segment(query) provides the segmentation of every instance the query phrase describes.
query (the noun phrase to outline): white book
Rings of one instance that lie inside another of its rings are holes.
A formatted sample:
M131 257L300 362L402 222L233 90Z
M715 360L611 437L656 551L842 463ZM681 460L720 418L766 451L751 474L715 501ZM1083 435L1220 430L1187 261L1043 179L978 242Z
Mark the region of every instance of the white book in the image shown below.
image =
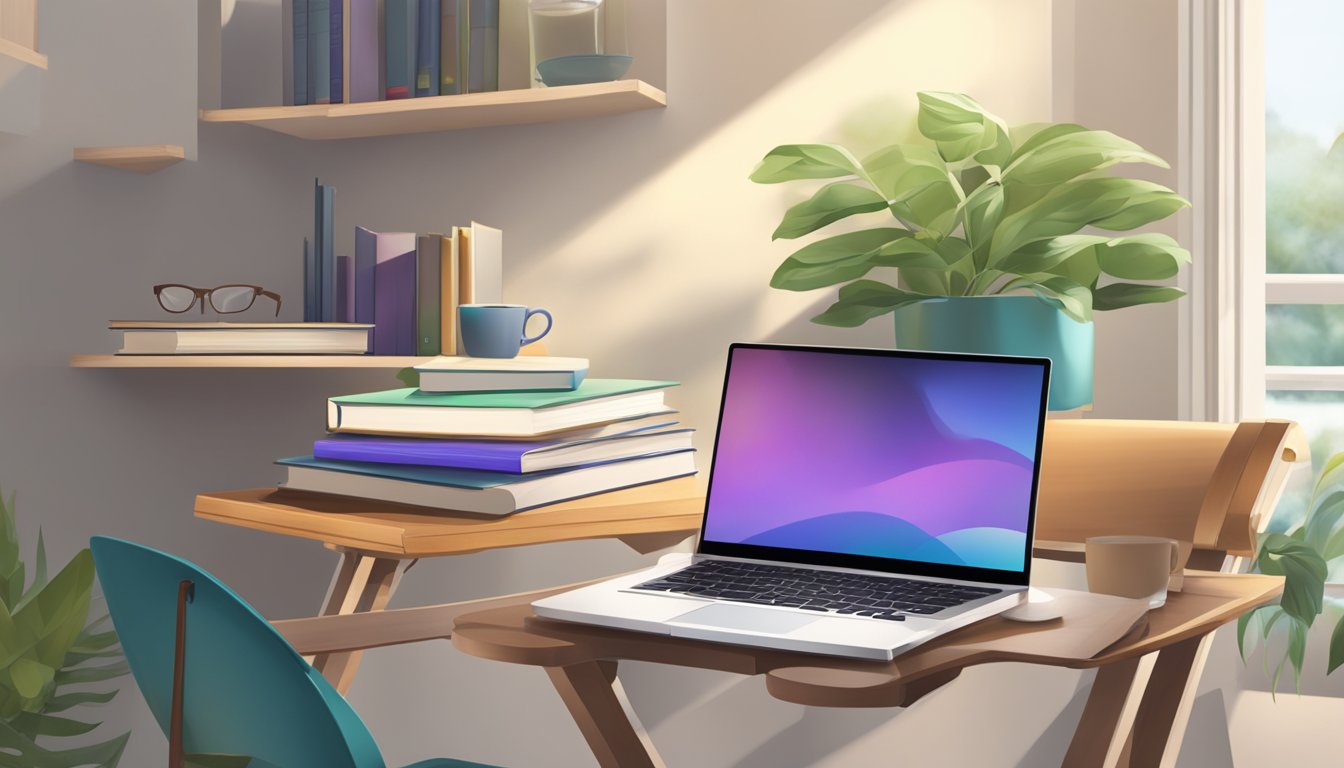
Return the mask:
M470 246L471 272L473 283L471 303L486 304L495 304L503 302L502 230L472 221L470 229Z
M539 475L510 476L504 473L476 473L499 476L498 483L482 488L480 483L452 485L441 482L424 482L386 475L380 470L387 468L397 469L399 465L377 465L347 462L337 469L331 464L305 457L280 460L287 468L287 479L281 486L289 489L371 499L460 512L499 516L553 503L688 475L696 473L693 450ZM428 479L435 477L437 468L414 468L405 475ZM451 476L455 471L446 470L439 474Z
M522 356L506 359L443 356L414 367L419 374L419 390L429 392L551 391L573 390L579 386L586 375L589 365L588 359L539 356Z
M369 334L373 325L338 323L231 323L112 322L109 328L122 331L122 347L117 354L130 355L281 354L330 354L361 355L367 353Z

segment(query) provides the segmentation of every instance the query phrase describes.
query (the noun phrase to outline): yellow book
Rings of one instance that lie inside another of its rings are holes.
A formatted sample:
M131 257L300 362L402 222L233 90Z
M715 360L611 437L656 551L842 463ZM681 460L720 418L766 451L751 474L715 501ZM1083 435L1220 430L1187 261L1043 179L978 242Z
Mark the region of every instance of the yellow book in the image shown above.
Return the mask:
M443 355L456 355L458 342L457 309L459 301L458 248L457 232L453 231L450 235L440 237L440 296L441 304L440 313L441 327L440 342Z

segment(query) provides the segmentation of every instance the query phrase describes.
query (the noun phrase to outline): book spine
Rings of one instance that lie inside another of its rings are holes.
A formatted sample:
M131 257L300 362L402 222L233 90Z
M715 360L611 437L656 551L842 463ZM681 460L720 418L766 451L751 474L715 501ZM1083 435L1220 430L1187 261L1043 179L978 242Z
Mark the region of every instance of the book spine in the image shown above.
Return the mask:
M292 34L292 50L290 66L292 71L292 81L290 85L293 94L292 103L296 105L305 105L310 103L308 86L307 53L308 29L308 0L292 0L291 16Z
M351 103L377 101L381 92L379 86L379 24L377 0L350 0L349 17L346 21L350 43L348 55L349 60L348 85Z
M457 94L461 92L460 87L461 82L459 64L461 49L459 41L459 8L463 0L440 0L441 7L440 28L440 87L439 91L440 95Z
M375 273L377 257L377 234L362 227L356 227L355 240L356 245L353 284L354 298L353 302L354 322L370 324L375 322Z
M330 103L341 103L344 98L344 14L345 0L329 0L330 8L329 50L329 75L330 79L329 90Z
M319 180L315 178L314 191L314 231L312 249L312 260L313 268L309 276L308 285L306 290L310 291L313 299L313 322L320 322L322 318L322 253L323 249L322 240L324 231L323 220L323 203L322 186Z
M458 262L455 233L448 236L440 236L440 347L442 355L456 355L458 347L457 307L458 303Z
M385 31L385 59L386 75L385 98L389 100L410 98L413 94L411 87L411 72L407 65L408 61L407 50L414 47L414 38L408 36L413 24L414 0L386 0L384 25Z
M353 268L351 256L337 256L335 262L336 288L335 311L334 322L353 323L353 285L352 274Z
M330 84L330 30L331 21L330 10L331 0L309 0L307 17L308 21L307 54L308 67L307 78L310 104L327 104L331 101Z
M435 356L441 354L440 334L441 330L440 299L441 276L440 271L440 248L441 235L432 234L419 236L417 252L416 293L417 319L417 343L416 354L422 356Z
M470 30L467 49L468 57L468 92L498 91L499 0L470 0L469 18Z
M374 442L351 439L318 439L313 443L313 454L315 458L331 460L415 465L490 471L522 474L522 455L507 456L469 453L461 449L455 450L450 446L444 450L436 450L427 445L418 447L413 451L401 450Z
M294 0L281 0L281 47L282 69L282 105L289 106L294 104L294 64L293 60L294 48Z
M314 252L310 245L309 239L305 237L303 241L304 308L303 313L304 322L315 322L317 318L317 304L315 295L316 277L316 268L314 260Z
M331 322L335 321L336 301L335 297L336 271L334 249L334 187L327 185L321 185L322 203L322 250L320 255L319 270L321 278L321 318L323 322Z
M377 262L375 268L374 291L375 355L414 355L416 348L416 313L415 300L416 240L414 234L396 233L379 233L377 237Z
M419 0L418 7L416 57L415 96L420 97L439 95L440 41L440 0Z

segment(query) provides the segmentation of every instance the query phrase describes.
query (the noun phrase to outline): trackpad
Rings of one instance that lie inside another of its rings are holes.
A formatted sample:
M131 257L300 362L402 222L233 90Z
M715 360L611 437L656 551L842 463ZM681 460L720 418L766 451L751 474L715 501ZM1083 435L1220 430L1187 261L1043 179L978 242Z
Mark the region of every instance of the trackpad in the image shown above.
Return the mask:
M815 622L817 618L778 610L751 607L742 605L712 604L681 615L669 622L675 625L686 625L778 635L786 634Z

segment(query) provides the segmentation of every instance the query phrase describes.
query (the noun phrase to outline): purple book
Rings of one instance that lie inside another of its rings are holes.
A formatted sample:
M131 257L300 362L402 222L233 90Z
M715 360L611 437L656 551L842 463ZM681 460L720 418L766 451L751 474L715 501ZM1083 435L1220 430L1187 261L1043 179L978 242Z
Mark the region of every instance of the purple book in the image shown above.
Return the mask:
M380 69L381 59L379 43L379 0L349 0L349 17L345 22L349 26L348 79L350 103L378 101L384 89L380 83Z
M360 435L344 435L315 440L313 454L318 459L454 468L515 473L523 473L606 463L691 449L693 430L688 428L672 429L667 425L587 439L511 440L422 439Z
M354 262L353 283L354 298L353 302L354 322L369 324L374 323L375 275L377 244L377 233L361 227L356 227L355 239L356 245L356 253Z
M353 260L348 256L336 256L336 307L334 321L339 322L354 323L354 295Z
M376 233L373 312L374 320L374 355L416 355L416 233Z

